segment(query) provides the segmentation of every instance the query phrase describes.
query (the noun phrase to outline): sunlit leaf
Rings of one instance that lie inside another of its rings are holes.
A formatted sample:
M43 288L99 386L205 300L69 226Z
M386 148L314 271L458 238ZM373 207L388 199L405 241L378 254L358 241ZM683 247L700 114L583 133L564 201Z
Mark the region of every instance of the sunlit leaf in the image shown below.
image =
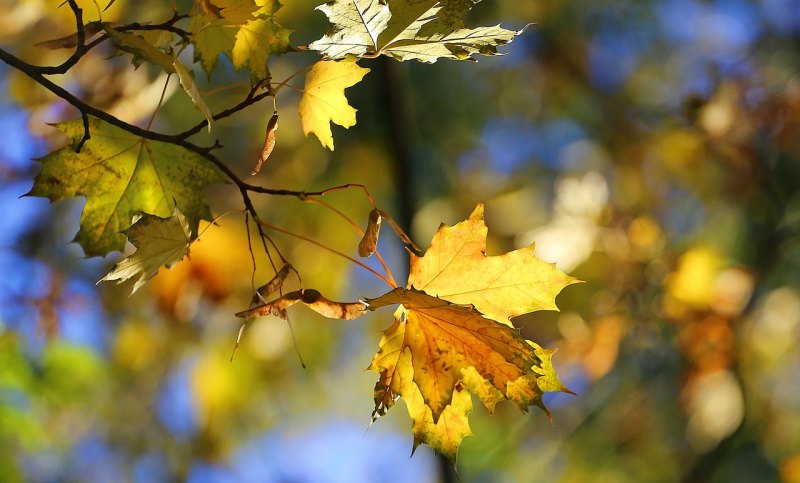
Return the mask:
M189 96L195 106L204 116L208 123L208 132L211 132L213 120L213 114L208 107L199 90L195 81L193 73L184 66L176 56L173 62L174 69L178 76L182 87Z
M361 67L354 63L344 62L321 61L316 63L306 75L305 86L299 105L299 110L303 128L305 134L314 133L318 138L323 146L333 150L334 146L330 122L349 128L356 124L356 109L349 105L343 90L360 82L370 69Z
M167 73L174 73L175 69L173 65L173 57L153 45L144 38L138 35L125 32L121 32L106 24L102 24L103 29L114 41L114 43L118 50L132 54L134 65L139 66L143 62L147 62L159 66Z
M332 59L342 59L348 56L373 57L381 54L390 56L398 60L419 60L425 62L434 62L440 58L463 60L470 59L473 54L498 55L497 47L509 43L524 30L515 31L496 26L482 27L471 29L464 28L458 16L468 11L473 2L457 1L450 5L446 2L386 2L379 0L335 0L316 7L327 15L332 25L328 33L322 38L310 44L309 48L318 51Z
M166 218L144 213L126 232L129 240L136 248L135 252L115 265L109 273L99 281L115 281L119 283L138 276L131 293L135 292L157 273L162 266L169 268L188 254L192 235L187 221L179 209L175 208L172 216Z
M289 36L291 31L274 22L273 15L280 5L277 1L268 0L196 0L187 29L191 35L195 50L195 59L200 61L206 73L210 74L216 64L220 53L230 57L236 69L248 68L251 72L251 80L261 80L268 76L267 64L269 55L284 53L289 49Z
M472 407L468 401L470 393L478 396L490 412L500 400L509 399L525 412L530 405L543 406L540 395L547 391L571 392L559 381L551 362L552 352L522 338L508 318L535 310L555 309L555 296L567 285L576 281L535 257L532 247L493 257L485 256L487 229L483 222L483 208L480 204L468 219L452 227L443 225L434 236L430 247L423 257L412 255L409 289L397 288L375 299L367 299L370 310L397 303L401 307L395 314L395 323L385 331L378 351L369 368L381 374L375 389L375 407L373 419L386 413L400 396L405 401L414 422L415 445L425 443L454 460L460 441L470 433L466 418ZM427 293L422 289L433 289L436 293Z
M468 219L450 227L443 224L435 234L426 253L421 257L412 254L408 286L455 303L472 304L485 316L511 326L510 317L538 310L556 310L555 297L566 286L579 281L559 271L554 264L544 262L534 255L534 245L497 256L488 256L486 242L488 230L485 224L483 205L478 205Z
M90 118L91 138L84 144L80 153L75 152L74 147L84 135L82 122L77 120L57 125L73 142L41 158L42 170L37 176L30 195L47 197L53 201L81 196L87 197L81 220L81 228L75 238L88 256L101 256L113 251L123 251L127 239L122 231L130 226L135 214L147 213L168 217L176 206L185 214L191 230L196 233L200 218L211 219L204 192L206 185L223 181L219 171L199 155L175 145L145 139L94 118Z

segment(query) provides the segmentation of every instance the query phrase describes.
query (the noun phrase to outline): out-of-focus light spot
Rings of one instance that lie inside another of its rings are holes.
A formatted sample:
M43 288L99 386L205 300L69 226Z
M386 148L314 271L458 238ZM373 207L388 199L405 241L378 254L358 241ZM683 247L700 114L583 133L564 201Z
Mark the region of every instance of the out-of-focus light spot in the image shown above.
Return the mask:
M721 137L726 135L732 129L739 118L738 114L738 100L740 96L739 90L734 84L724 84L717 92L714 97L709 103L705 105L700 114L700 123L709 134L716 137Z
M166 458L161 453L150 453L138 459L133 467L133 483L145 483L166 482L171 480L171 476Z
M800 0L761 0L763 14L770 24L779 31L784 34L797 33L800 29Z
M719 371L698 376L691 381L687 388L688 395L687 408L689 419L686 430L686 435L689 442L697 452L702 453L712 449L720 440L733 433L743 420L744 412L744 401L740 384L730 371Z
M412 223L412 235L415 240L431 240L433 235L439 227L441 223L446 223L451 225L459 219L455 209L452 204L448 199L436 199L427 203L418 210L414 216Z
M590 77L592 84L602 91L614 91L624 84L635 69L639 60L639 55L643 46L643 41L631 32L621 29L612 32L607 31L594 38L589 45L589 56L588 60Z
M198 410L192 395L190 380L195 360L185 360L172 370L164 382L157 403L157 412L160 423L178 439L188 438L195 434L198 428Z
M707 247L698 247L689 250L681 256L677 270L669 279L667 286L667 291L672 298L686 304L696 307L706 307L713 301L714 293L714 283L722 261L720 255L715 251Z
M656 220L649 216L645 215L635 218L628 227L627 233L628 239L635 252L645 259L650 259L662 251L665 244L665 240L660 227Z
M121 459L108 444L95 438L89 438L83 440L76 446L70 459L72 466L72 477L77 481L110 482L125 480Z
M740 268L730 268L719 273L714 282L714 291L715 295L712 304L712 308L718 313L725 316L732 317L739 315L748 302L752 293L754 286L754 281L752 275Z
M589 172L579 179L573 178L562 179L557 186L553 220L543 227L526 232L517 237L515 243L519 246L528 246L534 243L537 256L548 262L555 262L559 269L567 272L572 270L592 254L599 231L597 221L605 209L608 198L608 188L605 180L599 173Z
M768 361L777 361L795 347L798 335L797 333L800 326L800 296L796 290L788 287L783 287L770 292L759 305L755 312L751 335L748 339L760 356Z
M198 422L202 426L207 426L219 424L219 420L232 411L236 410L246 403L252 394L252 388L247 384L255 378L253 371L253 360L247 353L238 354L232 364L228 356L232 347L226 344L217 349L204 352L192 368L190 379L192 395L197 407Z
M562 219L591 220L596 221L605 209L608 199L608 187L604 177L596 172L589 172L580 178L568 177L559 182L556 189L556 199L554 205L555 216Z
M237 480L229 469L216 465L212 465L201 462L194 462L189 469L186 481L188 483L236 483Z
M589 327L580 315L574 312L567 312L559 316L557 324L559 330L566 340L571 343L581 344L591 339L592 333Z
M281 358L291 343L291 333L286 321L273 317L261 317L256 319L248 330L246 341L251 354L256 358L262 360L269 361Z
M620 341L624 333L625 321L621 316L608 316L597 320L593 325L593 342L591 348L583 358L584 369L591 380L598 380L610 372L616 362L618 355Z
M437 473L435 460L430 452L418 450L414 457L409 459L411 443L406 435L390 433L375 426L365 433L363 424L344 421L334 421L302 432L274 432L255 439L239 448L233 458L232 465L236 480L243 483L295 481L301 482L342 483L375 481L386 482L433 482Z
M676 129L662 134L654 143L658 155L669 168L678 172L688 173L699 162L703 159L703 139L697 133L687 130Z
M780 465L780 475L782 483L800 483L800 453L797 453L783 460Z
M146 367L158 357L159 347L159 340L154 330L145 323L138 321L128 321L120 326L116 333L113 352L115 360L122 366L135 371L139 371Z
M482 136L482 142L489 156L493 168L501 173L510 174L521 165L529 161L537 151L540 145L540 141L537 135L537 131L529 121L524 119L493 119L488 122L484 128Z

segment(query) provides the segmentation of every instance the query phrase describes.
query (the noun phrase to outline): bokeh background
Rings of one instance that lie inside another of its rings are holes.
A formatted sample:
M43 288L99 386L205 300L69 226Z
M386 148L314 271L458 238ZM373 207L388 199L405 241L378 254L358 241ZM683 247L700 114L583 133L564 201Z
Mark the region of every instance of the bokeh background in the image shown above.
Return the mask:
M467 17L468 26L501 22L514 29L535 21L500 57L430 65L362 60L373 72L346 94L358 111L358 126L334 129L335 153L303 137L296 110L297 94L287 87L277 95L281 119L277 149L254 182L276 188L317 189L348 182L367 184L379 205L406 227L423 249L439 224L462 220L479 200L486 203L491 253L537 244L537 254L587 283L568 287L557 299L562 312L539 312L514 320L528 338L558 350L555 367L579 397L549 395L553 424L538 410L526 415L505 403L491 416L477 406L457 464L463 482L563 482L800 481L800 23L800 0L483 0ZM205 232L187 259L129 298L130 285L95 284L120 255L88 260L73 243L83 200L56 203L26 196L39 165L32 160L64 142L47 123L76 117L76 113L18 73L0 65L0 398L0 481L260 482L265 481L452 481L452 476L426 446L411 457L410 422L402 404L367 430L376 374L364 371L391 316L389 311L350 322L326 320L300 308L291 311L297 350L286 322L264 317L248 325L233 363L228 361L241 322L231 315L249 304L253 272L242 215L231 213ZM165 76L100 47L58 81L91 103L131 122L146 123L157 102ZM29 61L50 66L70 53L43 49L34 44L73 32L71 12L51 0L0 0L0 44ZM303 276L303 284L340 301L378 295L383 288L369 273L312 245L276 234L275 242ZM331 210L291 198L257 197L257 208L268 221L354 255L359 236ZM200 143L222 140L221 158L246 177L258 152L272 107L267 100L197 136ZM224 60L210 78L197 74L213 111L232 105L247 93L247 77ZM289 1L278 16L299 45L318 38L328 25L311 0ZM153 128L177 133L201 119L173 82ZM170 15L168 2L118 0L102 18L117 22L165 20ZM363 224L370 208L360 192L334 192L325 200ZM310 52L275 57L269 66L278 81L316 60ZM405 277L407 255L387 231L379 244L398 280ZM215 215L242 207L236 190L224 185L209 190ZM259 252L255 284L271 278L269 264ZM89 21L98 17L93 2L83 1ZM177 9L187 12L192 3L179 0Z

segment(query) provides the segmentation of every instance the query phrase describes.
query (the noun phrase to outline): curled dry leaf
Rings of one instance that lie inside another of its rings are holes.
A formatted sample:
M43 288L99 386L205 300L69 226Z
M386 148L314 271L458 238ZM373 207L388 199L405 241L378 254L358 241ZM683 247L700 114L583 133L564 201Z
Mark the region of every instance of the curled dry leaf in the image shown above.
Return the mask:
M358 246L358 254L362 257L369 257L376 251L378 242L380 229L382 218L379 209L373 209L370 213L367 227L361 240Z
M213 114L210 110L201 94L199 89L195 81L194 74L185 66L181 63L177 56L173 56L173 65L174 71L178 74L180 83L184 90L190 98L195 106L203 115L207 121L208 132L211 132L213 120Z
M278 114L276 110L269 120L267 125L264 143L260 154L256 164L251 173L252 176L256 175L260 170L263 164L269 157L276 143L276 137L278 126Z
M257 289L251 301L251 307L260 301L278 291L290 272L292 268L291 264L286 264L281 268L271 280Z
M304 289L289 293L272 301L245 311L240 312L234 315L243 318L273 315L286 318L285 309L299 302L304 304L316 312L326 317L347 320L352 320L365 315L367 307L365 303L359 302L349 303L330 301L315 289Z
M35 46L52 50L68 48L75 48L78 43L78 36L77 32L70 35L50 40L37 43ZM83 28L85 36L85 40L88 40L102 30L103 30L101 22L94 21L96 22L90 22L84 25Z

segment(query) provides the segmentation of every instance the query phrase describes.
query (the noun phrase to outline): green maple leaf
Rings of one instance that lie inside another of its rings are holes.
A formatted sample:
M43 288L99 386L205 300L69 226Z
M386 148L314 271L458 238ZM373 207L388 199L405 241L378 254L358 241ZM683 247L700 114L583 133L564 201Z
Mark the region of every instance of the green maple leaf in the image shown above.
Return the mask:
M130 241L137 249L133 254L116 264L112 269L101 281L116 281L120 283L139 275L138 279L135 283L131 293L135 292L157 273L162 266L169 268L188 254L191 240L191 232L188 222L176 206L172 216L164 218L146 213L137 219L126 232Z
M289 37L291 30L284 28L274 21L273 15L280 5L276 0L197 0L187 30L190 32L195 49L195 59L200 62L208 75L213 70L220 54L224 54L230 57L236 69L249 68L253 80L258 80L268 77L267 63L269 55L285 53L289 50Z
M207 185L224 181L218 170L199 155L175 145L145 139L94 118L90 118L91 138L84 144L80 153L75 152L74 147L82 137L84 132L81 120L57 124L58 128L72 139L72 144L63 147L40 159L43 164L29 195L46 197L53 201L81 196L87 197L79 229L75 239L83 248L87 256L103 256L112 251L123 251L127 239L122 231L130 226L134 214L149 213L160 216L169 216L176 205L186 216L191 230L196 232L200 219L211 219L203 191Z
M497 26L480 27L473 29L464 28L460 18L474 3L470 0L461 0L450 2L394 2L388 3L383 0L333 0L316 8L327 15L332 25L328 33L322 38L310 44L309 48L320 52L332 59L342 59L349 56L368 57L387 55L401 61L408 60L418 60L431 63L440 58L463 60L470 59L473 54L498 55L497 47L509 43L524 30L514 31Z

